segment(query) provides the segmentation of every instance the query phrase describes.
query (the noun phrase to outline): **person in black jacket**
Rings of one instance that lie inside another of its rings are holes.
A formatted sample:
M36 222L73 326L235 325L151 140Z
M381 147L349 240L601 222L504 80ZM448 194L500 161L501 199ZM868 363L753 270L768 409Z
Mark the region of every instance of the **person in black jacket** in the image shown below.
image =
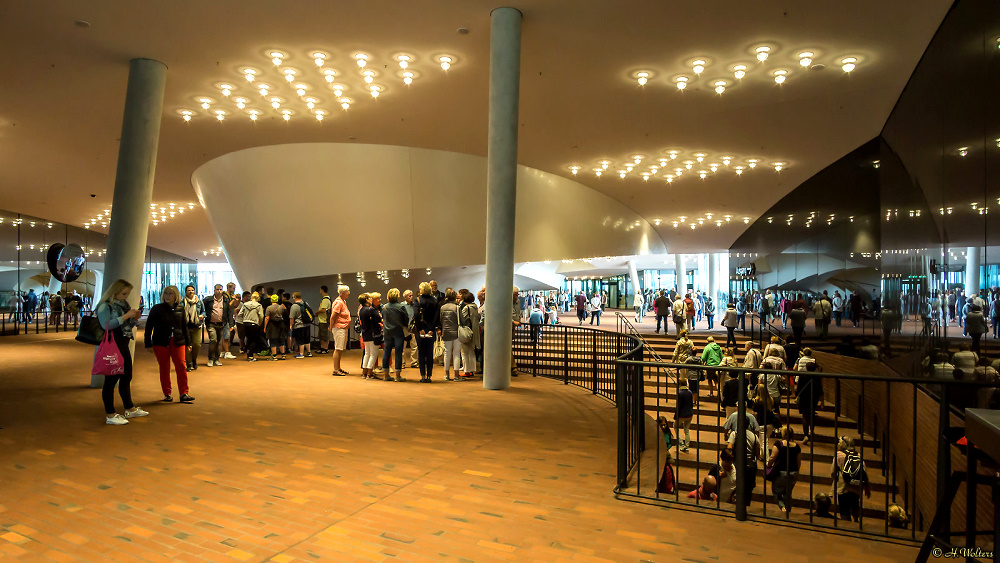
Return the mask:
M144 343L147 350L151 349L155 355L159 366L161 389L164 395L163 402L172 402L170 371L170 362L173 360L181 402L190 402L195 399L189 393L185 356L185 350L187 343L187 332L185 328L184 312L179 291L176 286L167 286L161 294L161 302L150 309L145 326Z
M361 309L359 313L359 321L362 331L361 337L364 344L364 353L362 366L363 370L363 379L376 379L374 373L378 355L378 349L382 342L383 335L381 311L380 293L374 292L368 294L368 300Z
M433 367L433 351L436 331L439 324L439 311L438 300L434 297L431 284L423 281L419 286L420 295L415 310L415 333L417 338L418 354L418 364L421 376L420 383L430 383Z

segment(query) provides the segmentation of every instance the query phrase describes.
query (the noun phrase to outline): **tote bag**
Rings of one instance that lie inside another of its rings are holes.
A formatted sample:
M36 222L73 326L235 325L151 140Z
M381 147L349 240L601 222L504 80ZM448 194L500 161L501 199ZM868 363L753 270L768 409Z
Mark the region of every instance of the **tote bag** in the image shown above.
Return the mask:
M92 371L92 375L114 376L123 374L125 370L125 363L122 355L111 335L111 332L106 325L103 339L96 353Z
M433 358L435 363L439 365L443 365L444 361L445 351L445 346L439 335L435 342L433 352Z

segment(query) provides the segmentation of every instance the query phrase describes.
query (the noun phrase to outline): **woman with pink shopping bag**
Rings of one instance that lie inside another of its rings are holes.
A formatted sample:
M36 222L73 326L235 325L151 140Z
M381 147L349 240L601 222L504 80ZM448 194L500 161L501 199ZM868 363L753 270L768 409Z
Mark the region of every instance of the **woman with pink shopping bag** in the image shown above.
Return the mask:
M128 424L128 419L148 416L148 412L134 405L131 398L130 387L132 376L132 360L129 343L134 337L134 331L140 312L136 309L130 309L127 299L133 287L129 282L119 279L113 283L103 295L95 311L99 322L105 329L104 339L98 348L92 374L105 376L102 392L102 396L107 416L106 423L112 425L121 425ZM114 391L116 384L126 410L124 416L116 413L114 402Z

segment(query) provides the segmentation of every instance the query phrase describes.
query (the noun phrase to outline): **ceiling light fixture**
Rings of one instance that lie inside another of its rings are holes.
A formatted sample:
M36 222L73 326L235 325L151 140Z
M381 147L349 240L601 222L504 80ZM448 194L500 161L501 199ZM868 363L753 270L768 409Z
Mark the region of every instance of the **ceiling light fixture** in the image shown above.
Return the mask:
M841 60L842 66L842 71L849 73L856 68L857 58L855 57L847 57Z
M799 54L799 64L804 67L809 67L812 63L813 58L815 53L808 51L804 51Z
M288 121L290 120L291 110L286 109L281 111L283 120Z
M253 110L248 110L248 113L252 121L256 121L260 112L257 110L255 110L251 109Z
M687 87L687 83L689 79L685 76L678 76L675 80L676 86L678 90L683 90Z
M743 166L736 166L735 169L736 174L738 175L742 175L744 168Z
M399 55L397 58L400 69L406 69L411 59L408 55Z
M958 154L962 157L968 156L967 155L969 151L968 147L962 147L958 149Z
M266 97L270 88L269 84L264 83L260 83L259 85L258 83L258 89L261 95Z
M746 65L738 64L733 67L734 73L735 78L739 80L743 78L746 74L746 69L747 69Z
M303 99L306 101L307 108L312 109L315 107L315 103L317 102L317 99L312 97L307 97Z
M748 159L748 164L751 169L755 168L758 162L759 162L758 159Z
M755 49L756 57L759 62L763 62L767 60L771 49L767 46L760 46Z
M774 79L775 83L780 85L785 81L788 71L783 69L778 69L773 72Z
M699 170L698 172L699 176L701 179L705 179L707 176L707 171L703 170Z
M595 172L596 177L601 177L603 170L602 168L596 168L592 170Z
M285 77L286 81L290 83L294 81L295 79L296 71L293 69L285 69L282 71Z
M692 62L692 71L696 74L700 75L705 69L706 61L701 59L699 59Z
M219 87L221 91L222 95L227 97L230 96L231 92L233 88L230 84L221 84Z
M442 56L438 58L441 68L446 71L449 70L453 61L452 57L448 56Z
M781 162L777 162L773 164L773 165L776 172L780 172L784 167L786 163Z
M244 109L248 101L246 98L238 97L237 97L233 99L233 100L238 108L239 109Z
M412 83L414 77L414 73L409 71L407 71L402 73L403 79L404 84L409 85Z
M274 51L270 53L271 61L275 66L280 66L284 58L284 54L278 51Z
M716 173L718 169L719 166L718 163L710 163L709 166L711 170L712 173Z
M182 110L179 112L181 115L183 120L187 122L189 122L193 113L189 110Z
M603 170L607 170L609 166L610 162L610 161L605 160L600 162L601 166L601 167Z
M332 69L324 69L323 72L325 79L328 83L332 83L335 78L337 72Z
M345 110L349 109L350 106L352 102L353 101L348 98L340 98L339 100L341 104L341 107Z
M723 80L719 80L714 83L716 93L721 95L726 89L727 83Z
M366 66L368 57L365 53L356 53L355 57L357 64L360 68L364 68Z
M641 71L636 74L637 81L640 86L644 86L647 82L650 75L650 73L646 71Z
M721 158L723 165L727 166L728 167L730 165L732 158L731 156L722 156Z
M206 110L209 109L211 101L209 98L199 98L199 102L201 102L201 107Z
M367 70L363 71L364 80L367 84L371 84L374 80L375 72L371 70Z
M216 117L219 121L223 121L225 117L226 113L224 110L216 110L215 113L216 113Z
M248 82L252 82L256 79L257 70L250 68L244 68L242 72L243 72L245 78Z
M695 156L698 163L703 162L704 158L706 157L706 153L697 153L693 156Z
M371 85L370 87L371 97L376 98L380 95L381 87L377 85Z
M579 166L574 166L576 165L568 167L573 175L577 175L581 167Z
M314 62L318 67L322 67L325 63L327 56L325 53L319 52L313 52L312 55Z
M315 118L316 116L317 121L321 121L323 120L325 115L325 111L323 110L314 110Z
M271 97L270 100L271 105L274 109L278 109L280 107L280 103L283 101L282 98L278 97Z
M339 84L334 84L332 85L333 91L335 96L339 98L343 95L344 86Z
M300 96L304 96L306 91L307 86L304 84L296 84L295 86L296 90L296 93Z
M666 175L665 177L668 183L672 183L675 177L674 175Z

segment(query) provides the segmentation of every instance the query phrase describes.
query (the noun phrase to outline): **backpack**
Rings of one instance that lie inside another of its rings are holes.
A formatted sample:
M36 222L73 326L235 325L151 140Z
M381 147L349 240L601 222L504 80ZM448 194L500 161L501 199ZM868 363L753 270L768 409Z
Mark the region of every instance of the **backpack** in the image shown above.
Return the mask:
M851 486L862 486L866 478L865 472L860 458L856 452L846 452L845 456L845 460L841 469L841 475L846 485Z
M300 307L300 315L301 322L305 325L309 325L313 324L314 318L314 312L306 302L303 301L297 305L301 306Z

